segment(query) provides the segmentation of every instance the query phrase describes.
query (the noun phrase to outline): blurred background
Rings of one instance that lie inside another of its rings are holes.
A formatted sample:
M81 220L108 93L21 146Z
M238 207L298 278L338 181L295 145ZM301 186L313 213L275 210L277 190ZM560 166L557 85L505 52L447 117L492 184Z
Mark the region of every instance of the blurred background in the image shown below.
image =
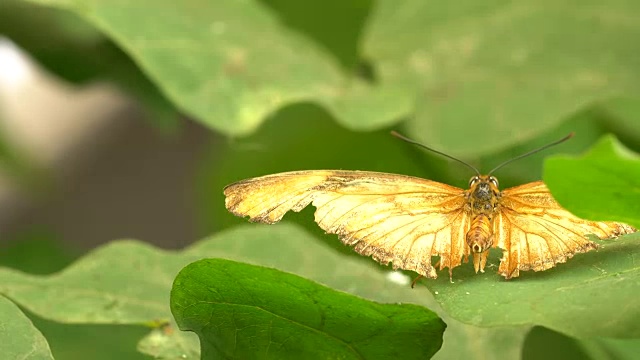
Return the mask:
M215 135L193 122L180 118L180 130L170 132L153 126L138 103L106 82L77 87L45 69L7 37L0 37L0 135L3 156L0 165L0 264L32 273L45 274L57 271L94 247L114 239L141 239L165 248L180 248L206 234L197 225L197 193L194 189L198 168L209 147L216 143ZM130 327L59 325L30 315L37 327L48 337L55 355L62 359L103 358L145 358L135 350L137 342L149 329Z
M421 140L439 139L426 144L459 156L485 172L505 160L574 131L577 136L568 143L512 164L498 173L502 188L542 178L542 158L553 153L581 154L603 134L613 132L630 148L640 152L640 105L631 92L603 90L596 98L584 96L557 111L559 115L541 129L531 124L531 133L506 124L520 119L503 118L499 110L488 117L478 112L479 104L451 112L456 119L445 139L432 134L430 126L439 128L451 118L435 116L431 109L408 112L389 111L387 122L360 126L344 125L334 109L305 98L276 106L249 135L237 136L189 114L165 96L170 90L160 90L147 69L140 71L136 53L129 58L122 46L71 12L15 0L0 2L0 265L40 274L55 272L98 245L117 239L137 239L165 248L181 248L211 234L243 222L225 212L222 188L233 181L280 171L307 169L354 169L391 172L425 177L465 188L471 173L467 168L404 143L388 135L392 129ZM260 4L277 15L277 20L333 56L336 68L368 84L376 84L385 74L384 55L379 63L363 54L362 37L374 7L371 1L330 2L306 7L282 1L264 1ZM123 351L120 358L144 358L135 351L135 344L146 328L105 326L63 326L32 316L59 358L73 358L80 345L95 359L114 344ZM453 79L451 87L417 88L416 104L452 96L463 79ZM312 209L287 217L320 235L312 219ZM478 127L503 134L500 146L491 146L492 140L470 130ZM536 120L535 109L540 103L524 103L522 112ZM188 54L177 54L174 63L189 63ZM544 331L535 334L538 342L547 342ZM380 101L374 98L360 107L366 108ZM630 61L639 65L637 48ZM596 77L580 81L592 84L599 81ZM542 74L553 78L554 71Z
M0 229L3 243L30 233L48 233L70 248L86 250L106 241L119 238L153 239L154 243L167 247L181 247L204 234L196 229L195 195L191 193L196 182L196 169L210 146L215 143L215 134L184 118L177 119L178 129L168 131L153 126L138 103L107 83L98 83L80 87L69 83L45 70L6 37L0 44L0 60L3 64L0 76L0 86L2 106L2 138L15 166L2 170Z

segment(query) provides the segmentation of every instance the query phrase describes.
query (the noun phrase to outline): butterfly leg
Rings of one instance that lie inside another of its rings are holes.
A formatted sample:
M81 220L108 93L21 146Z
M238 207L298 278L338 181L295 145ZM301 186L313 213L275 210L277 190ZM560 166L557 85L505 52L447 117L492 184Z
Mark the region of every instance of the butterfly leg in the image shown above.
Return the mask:
M484 252L480 254L480 270L483 274L484 273L484 269L486 264L489 252L489 250L485 250Z
M489 252L489 250L485 250L484 252L478 253L473 253L473 259L475 272L478 273L478 271L484 273L484 268L486 264L487 259Z
M441 258L440 260L438 260L434 266L434 268L438 268L442 269L442 267L440 267L441 262ZM450 283L454 283L452 279L452 268L450 267L449 266Z
M412 281L411 286L411 288L414 288L415 285L419 279L423 277L423 275L419 275Z

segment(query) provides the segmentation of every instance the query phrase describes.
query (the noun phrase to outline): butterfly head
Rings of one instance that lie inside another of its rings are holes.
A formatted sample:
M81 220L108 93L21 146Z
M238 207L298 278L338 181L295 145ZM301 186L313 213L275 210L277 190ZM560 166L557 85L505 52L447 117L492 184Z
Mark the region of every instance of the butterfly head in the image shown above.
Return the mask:
M498 196L499 192L499 185L498 180L494 176L486 175L476 175L470 179L469 184L469 192L474 200L481 202L490 202L494 198Z
M498 180L494 177L489 175L479 175L471 178L469 184L469 189L466 194L469 207L473 215L484 215L489 219L493 219L493 215L497 210L500 197L500 193Z

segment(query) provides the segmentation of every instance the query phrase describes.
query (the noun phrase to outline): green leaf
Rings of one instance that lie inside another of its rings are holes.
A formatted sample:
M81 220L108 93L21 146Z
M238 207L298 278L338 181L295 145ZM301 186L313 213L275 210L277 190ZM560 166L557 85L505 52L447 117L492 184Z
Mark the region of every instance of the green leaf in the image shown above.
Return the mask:
M42 318L68 324L133 324L153 327L170 319L169 294L172 280L182 266L198 257L192 254L184 257L173 256L144 243L129 241L113 242L94 251L58 273L41 276L28 274L11 269L0 268L0 294L4 294L31 312ZM174 359L193 359L198 357L198 347L185 350L183 345L192 342L190 334L174 330L175 335L167 337L162 345L162 352L158 352L157 333L153 332L141 343L140 347L161 358ZM178 352L180 356L168 357Z
M169 297L172 281L181 268L192 262L205 257L219 257L272 267L299 275L346 292L379 302L395 303L400 302L417 304L439 311L438 306L429 292L423 288L413 289L409 287L410 278L397 273L393 273L369 260L336 252L299 227L285 224L274 226L245 225L222 232L179 252L161 250L140 242L132 241L117 241L98 248L59 273L45 276L28 275L14 270L0 268L0 294L4 294L37 316L64 323L93 324L158 324L170 319ZM461 324L440 311L440 315L448 325L442 350L438 353L453 356L460 354L517 354L527 329L523 327L510 327L483 329ZM197 358L199 348L190 333L180 332L170 326L154 330L138 347L156 356Z
M573 213L580 217L596 220L613 220L627 223L638 228L640 224L640 157L626 148L612 136L605 136L586 154L579 158L563 156L555 156L545 161L544 180L559 203Z
M592 352L603 355L594 358L599 360L600 359L632 360L637 358L637 354L640 353L640 339L600 339L596 342L589 342L583 345L584 347L591 350L593 346L597 348Z
M68 9L100 29L123 49L178 108L210 127L229 134L245 134L256 129L266 116L284 105L301 101L316 100L335 112L346 114L338 118L344 125L370 128L376 124L388 124L398 120L396 113L388 114L383 106L361 107L369 97L368 84L357 79L347 80L335 58L315 43L282 25L275 14L257 1L214 2L202 0L192 0L180 2L160 1L146 4L106 0L92 1L32 0L37 3ZM350 104L342 99L347 89L356 89L347 95L355 104ZM174 61L177 53L182 61Z
M270 9L276 12L282 23L294 30L310 38L310 40L318 43L339 60L345 70L352 70L360 66L359 51L359 42L363 28L372 6L372 0L327 0L320 2L303 2L284 0L257 0ZM327 26L327 19L331 19L331 26Z
M2 358L7 359L53 359L49 346L46 340L39 330L33 326L32 322L23 314L17 306L5 297L0 296L0 341L2 352Z
M414 137L431 146L459 155L491 152L533 138L544 131L552 129L570 114L599 100L622 95L637 98L640 88L637 54L640 49L640 26L638 22L621 20L640 11L640 2L612 1L603 8L597 0L552 1L546 0L532 2L496 0L488 1L459 1L454 8L447 2L412 0L379 0L364 34L363 55L375 64L381 82L386 87L396 84L403 89L410 102L404 113L415 113L406 125Z
M102 325L76 325L62 324L46 320L27 312L26 314L47 340L54 356L61 359L75 359L80 353L85 358L90 358L94 360L108 360L116 358L124 360L139 359L143 356L136 350L135 345L138 339L148 333L148 328L140 326ZM59 243L57 234L51 230L41 226L31 226L9 238L3 238L8 246L0 246L0 266L6 266L33 274L47 274L61 269L67 266L78 256L77 249L73 250Z
M181 329L196 332L201 339L203 358L255 358L259 357L279 359L292 358L318 359L335 358L347 359L380 358L426 359L432 357L442 345L442 335L446 326L436 314L426 308L410 304L379 304L333 290L297 276L273 269L244 264L222 259L205 259L188 265L177 275L171 294L171 309Z
M562 333L577 337L596 337L629 338L640 337L640 329L637 325L637 314L640 310L640 305L635 299L640 291L640 274L638 246L640 239L640 232L622 236L616 240L602 242L599 250L577 255L566 263L542 272L522 272L518 278L507 281L494 272L499 262L497 250L490 256L487 273L477 275L467 263L453 271L454 284L450 283L445 273L436 280L422 282L436 294L435 298L449 315L463 322L481 326L530 325L541 325Z
M366 26L361 25L370 5L368 1L355 1L349 5L330 4L317 7L313 23L310 16L299 8L276 1L267 6L260 1L218 2L191 0L179 3L164 1L149 3L103 0L29 0L35 3L70 10L100 30L122 48L162 92L181 110L213 128L232 135L246 134L254 130L271 114L286 105L303 101L322 105L342 125L351 129L370 130L393 124L405 117L412 116L407 125L412 135L430 145L455 154L485 154L530 139L557 126L566 116L597 101L621 95L632 97L639 93L640 83L635 58L640 27L612 20L640 10L635 2L615 1L605 8L579 0L559 3L546 0L530 4L500 0L479 3L468 0L451 9L448 5L417 0L383 0L375 2ZM366 81L353 70L355 63L368 63L373 70L373 82ZM341 15L340 25L327 29L326 24ZM357 49L361 49L361 59L356 60ZM182 61L174 61L177 53Z

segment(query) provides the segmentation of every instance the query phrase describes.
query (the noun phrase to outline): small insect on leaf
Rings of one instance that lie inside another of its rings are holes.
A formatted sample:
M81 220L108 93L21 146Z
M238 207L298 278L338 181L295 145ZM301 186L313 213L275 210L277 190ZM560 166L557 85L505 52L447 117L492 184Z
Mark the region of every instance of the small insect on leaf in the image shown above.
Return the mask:
M224 188L226 208L235 215L243 217L248 216L250 221L271 224L279 222L288 210L299 211L311 204L316 207L315 221L326 232L338 235L341 241L360 254L371 257L382 264L392 264L393 268L415 271L420 277L437 278L436 270L449 269L450 278L453 270L472 255L475 272L484 272L489 248L498 247L504 251L497 272L507 279L519 276L519 270L543 271L564 262L575 254L598 248L587 236L591 233L605 240L636 231L631 225L615 222L597 222L580 219L561 207L554 199L543 182L537 181L503 190L499 189L498 179L490 174L508 163L540 151L569 139L573 134L503 163L485 175L467 163L422 145L393 132L394 136L460 162L474 170L476 175L472 177L466 190L430 180L402 175L363 171L317 170L287 172L242 180ZM439 256L439 262L432 264L432 256Z

